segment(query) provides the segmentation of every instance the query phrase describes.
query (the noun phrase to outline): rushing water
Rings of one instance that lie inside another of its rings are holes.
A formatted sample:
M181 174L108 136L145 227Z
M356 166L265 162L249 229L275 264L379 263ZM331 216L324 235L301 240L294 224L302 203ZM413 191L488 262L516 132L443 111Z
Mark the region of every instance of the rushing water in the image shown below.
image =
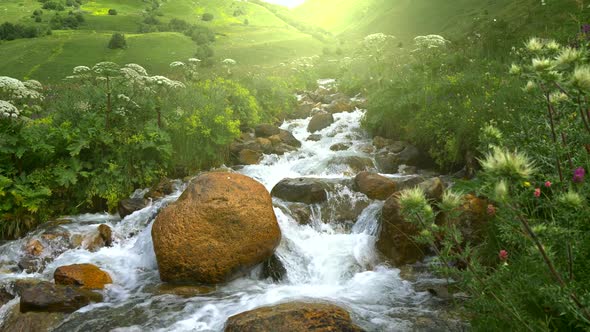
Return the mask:
M152 224L158 209L179 197L183 189L181 185L175 193L121 220L111 215L81 215L60 226L72 235L92 232L101 222L111 226L116 240L113 245L93 252L82 249L53 248L53 253L60 253L39 273L10 272L11 267L23 254L22 247L34 234L22 240L11 242L0 247L0 282L17 278L35 277L51 280L54 270L59 266L77 263L93 263L111 274L114 283L105 289L105 302L84 307L68 317L56 330L63 331L221 331L228 316L261 306L301 299L320 299L333 302L347 309L355 322L369 331L387 331L414 330L415 317L436 317L436 306L428 293L415 291L411 282L401 279L399 270L382 263L374 247L379 229L378 216L383 202L373 201L345 186L330 194L329 204L344 200L346 204L364 203L366 207L356 220L350 220L352 227L342 227L342 223L331 220L332 216L316 206L312 207L311 223L301 226L291 215L286 203L275 198L275 211L282 233L282 241L276 253L286 269L286 277L280 282L260 279L256 270L251 275L217 287L207 293L184 297L158 292L159 278L150 233ZM370 141L359 125L364 111L335 114L336 121L329 127L318 133L323 137L318 142L305 140L310 134L305 130L310 118L285 122L282 127L292 132L303 144L299 150L281 156L267 155L259 165L242 167L239 172L259 180L269 190L283 178L304 176L337 179L351 179L355 171L340 161L350 156L372 158L366 151ZM351 148L345 151L332 151L329 147L336 143L349 143ZM0 323L5 312L19 301L13 300L0 309Z

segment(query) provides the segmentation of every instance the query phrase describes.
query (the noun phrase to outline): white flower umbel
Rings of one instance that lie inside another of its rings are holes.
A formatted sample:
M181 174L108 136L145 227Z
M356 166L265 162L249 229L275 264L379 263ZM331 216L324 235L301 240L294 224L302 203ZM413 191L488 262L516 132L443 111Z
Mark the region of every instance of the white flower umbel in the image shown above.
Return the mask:
M43 89L43 88L42 84L38 81L36 80L28 80L23 83L27 88L32 90L39 91Z
M232 66L237 64L237 62L233 59L228 58L226 59L225 59L221 62L225 65Z
M148 73L146 69L138 64L131 63L125 65L124 68L128 68L133 70L142 76L148 76Z
M162 76L157 75L155 76L149 77L147 78L147 82L154 85L167 88L174 88L172 89L181 88L185 88L185 85L181 82L169 79L169 78Z
M76 66L75 68L74 66L73 73L75 75L83 75L88 74L92 71L91 70L89 67L85 66Z
M185 65L185 63L180 61L175 61L171 63L170 62L170 67L173 68L184 67Z
M95 64L92 69L96 74L108 76L112 76L119 72L119 65L113 62L101 62L96 64Z
M43 96L38 92L33 89L29 88L26 84L17 79L5 76L0 76L0 97L13 102L17 104L26 100L42 100Z
M188 61L189 63L194 64L198 64L202 61L200 59L196 58L189 58Z
M0 101L0 118L10 118L17 119L20 113L19 111L14 105L7 101L1 100Z
M425 49L442 48L451 43L443 37L439 35L430 34L432 35L420 36L414 37L414 42L419 49Z

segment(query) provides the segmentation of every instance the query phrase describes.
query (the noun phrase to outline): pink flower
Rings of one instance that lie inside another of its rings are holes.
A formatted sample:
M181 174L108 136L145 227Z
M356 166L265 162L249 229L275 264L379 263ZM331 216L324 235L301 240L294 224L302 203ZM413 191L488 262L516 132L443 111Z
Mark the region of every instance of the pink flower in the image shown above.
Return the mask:
M487 213L488 215L493 216L496 214L496 207L494 205L490 204L488 204L487 209Z
M499 259L502 261L507 261L508 257L508 252L505 250L500 250L499 254L498 255Z
M574 171L573 182L576 183L580 183L584 182L585 173L585 169L583 167L579 167Z
M534 192L534 196L537 197L537 198L541 196L541 190L540 188L536 188Z
M545 187L550 188L552 184L552 182L548 181L545 182Z

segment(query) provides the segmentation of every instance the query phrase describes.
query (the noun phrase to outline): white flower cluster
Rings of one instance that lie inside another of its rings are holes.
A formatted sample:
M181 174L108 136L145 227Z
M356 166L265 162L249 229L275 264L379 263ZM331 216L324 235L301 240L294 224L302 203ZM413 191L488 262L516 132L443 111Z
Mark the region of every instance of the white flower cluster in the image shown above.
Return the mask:
M43 89L40 83L36 81L30 81L24 83L17 79L5 76L0 76L0 96L4 98L12 101L33 100L42 100L43 96L37 90Z
M363 41L366 48L380 48L384 46L390 40L395 39L395 37L391 35L389 35L382 33L375 33L366 36Z
M202 61L200 59L196 58L189 58L188 61L189 63L194 64L198 64Z
M84 75L89 74L91 70L89 67L85 66L76 66L75 68L74 66L73 73L75 75Z
M156 75L157 76L147 77L146 80L148 83L163 87L176 89L174 88L185 88L185 85L181 82L167 78L167 77Z
M439 35L436 35L432 34L430 35L422 36L418 36L414 38L414 41L416 45L419 49L426 49L441 48L447 46L450 42L443 37Z
M142 76L148 76L147 70L138 64L131 63L125 65L124 68L128 68L133 70Z
M238 63L234 60L229 58L225 59L221 62L225 65L229 65L232 66L237 64Z
M180 61L175 61L171 63L170 62L170 67L173 68L184 67L185 65L185 63Z
M103 75L107 75L111 76L119 70L119 66L115 63L106 61L108 62L101 62L94 65L92 69L96 74Z
M16 119L19 115L20 113L18 109L8 101L0 100L0 118L12 118Z

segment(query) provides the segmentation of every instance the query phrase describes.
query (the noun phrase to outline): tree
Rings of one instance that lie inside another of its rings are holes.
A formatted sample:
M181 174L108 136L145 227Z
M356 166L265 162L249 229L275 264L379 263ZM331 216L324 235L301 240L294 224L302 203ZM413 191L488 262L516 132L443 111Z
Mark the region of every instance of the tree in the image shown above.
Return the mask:
M127 48L126 40L124 34L120 33L114 33L111 38L108 45L108 48L115 49L122 49Z

